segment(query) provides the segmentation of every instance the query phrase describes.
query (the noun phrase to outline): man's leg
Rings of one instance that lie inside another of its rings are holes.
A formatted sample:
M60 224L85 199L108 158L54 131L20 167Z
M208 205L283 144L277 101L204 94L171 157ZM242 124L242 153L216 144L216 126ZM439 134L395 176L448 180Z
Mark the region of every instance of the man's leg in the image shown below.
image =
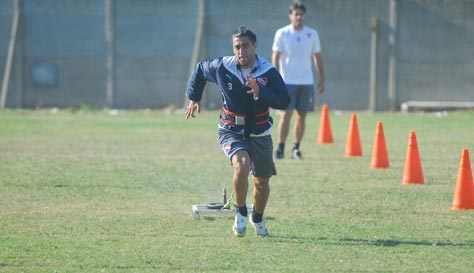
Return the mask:
M254 187L253 191L254 205L254 211L260 214L263 214L267 204L270 192L269 178L265 178L257 177L253 176Z
M305 129L305 124L306 116L307 112L299 110L296 110L296 116L294 130L294 135L295 143L301 143L302 139L304 135Z
M296 115L294 129L294 145L292 151L292 158L297 159L302 159L302 156L299 147L304 135L305 129L305 123L307 112L300 110L296 110Z
M269 178L264 178L253 176L254 187L253 194L254 202L254 206L250 221L251 224L254 228L257 236L262 237L270 236L266 228L265 223L263 218L263 214L270 194Z
M293 111L282 111L278 127L278 131L277 136L278 146L276 156L277 159L283 158L284 154L284 145L289 132L289 127Z
M242 207L246 205L246 199L248 188L248 178L250 170L250 157L248 151L244 150L238 150L232 157L232 164L234 168L233 181L233 185L236 203L238 207Z
M245 235L248 218L248 213L246 203L246 197L248 189L248 178L250 170L250 157L248 151L244 150L239 150L233 155L231 160L234 168L233 181L233 186L237 207L237 211L232 229L235 235L239 237L243 237Z

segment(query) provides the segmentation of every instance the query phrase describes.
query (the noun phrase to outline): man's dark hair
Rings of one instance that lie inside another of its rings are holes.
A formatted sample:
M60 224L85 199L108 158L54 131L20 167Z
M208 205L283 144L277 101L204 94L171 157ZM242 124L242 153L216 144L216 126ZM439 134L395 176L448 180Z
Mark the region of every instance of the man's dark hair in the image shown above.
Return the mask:
M290 15L294 10L299 9L303 11L303 13L306 13L306 9L305 5L301 2L299 1L295 1L291 6L290 4L289 11Z
M257 38L254 32L250 29L243 25L236 29L232 36L232 42L234 38L247 37L248 37L250 41L254 44L257 42Z

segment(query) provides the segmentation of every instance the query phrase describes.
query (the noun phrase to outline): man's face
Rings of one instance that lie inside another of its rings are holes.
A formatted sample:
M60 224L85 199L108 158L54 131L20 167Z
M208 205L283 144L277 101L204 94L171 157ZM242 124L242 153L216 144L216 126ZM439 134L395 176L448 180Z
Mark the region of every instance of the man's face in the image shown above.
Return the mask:
M238 61L242 68L246 69L247 68L251 68L255 60L256 49L257 47L257 43L252 43L248 37L244 36L245 37L235 37L233 40L233 51L238 60Z
M304 11L300 9L295 9L289 14L289 18L291 23L294 28L298 29L303 27L304 23Z

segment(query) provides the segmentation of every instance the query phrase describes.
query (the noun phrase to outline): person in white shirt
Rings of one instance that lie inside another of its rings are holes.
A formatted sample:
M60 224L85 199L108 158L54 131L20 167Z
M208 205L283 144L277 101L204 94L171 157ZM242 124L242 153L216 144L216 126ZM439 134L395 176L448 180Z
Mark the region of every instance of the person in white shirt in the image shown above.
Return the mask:
M284 157L284 152L285 142L289 132L289 126L293 111L296 110L296 120L294 128L294 144L291 155L293 159L303 159L300 149L300 143L303 137L305 129L306 112L314 111L314 83L312 65L313 60L319 74L319 80L317 87L319 93L323 93L325 88L324 79L324 70L319 36L316 30L304 25L304 16L306 12L306 7L300 2L294 2L289 8L289 19L291 24L277 30L275 36L272 48L272 63L281 74L284 80L291 98L291 102L286 110L282 111L277 134L278 148L275 154L275 158L280 159Z

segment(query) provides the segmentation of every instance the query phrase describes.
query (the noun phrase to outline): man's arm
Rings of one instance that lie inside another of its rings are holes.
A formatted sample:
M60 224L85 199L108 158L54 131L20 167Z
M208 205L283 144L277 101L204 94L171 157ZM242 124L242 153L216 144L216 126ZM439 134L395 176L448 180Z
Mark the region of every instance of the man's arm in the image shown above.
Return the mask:
M275 68L279 71L280 71L279 64L280 62L281 52L277 51L272 51L272 63Z
M321 55L318 51L318 53L314 53L313 58L314 62L319 74L319 81L317 87L319 93L323 93L325 89L325 78L323 60Z
M290 101L290 99L286 85L281 76L277 70L272 69L268 73L268 84L260 88L260 101L264 101L267 104L274 109L278 109L282 110L286 109Z
M208 61L201 61L197 64L193 73L190 78L186 92L186 95L190 100L186 109L185 114L186 121L190 116L194 118L196 113L200 113L200 102L206 81L216 81L215 76L216 69L217 71L219 59Z

